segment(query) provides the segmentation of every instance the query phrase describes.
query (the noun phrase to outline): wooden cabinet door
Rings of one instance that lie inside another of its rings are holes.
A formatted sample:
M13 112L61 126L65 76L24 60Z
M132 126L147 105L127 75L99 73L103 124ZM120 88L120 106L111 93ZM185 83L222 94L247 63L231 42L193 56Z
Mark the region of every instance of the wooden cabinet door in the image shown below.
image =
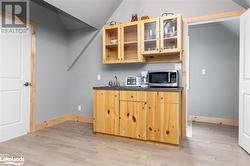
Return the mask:
M104 64L115 63L119 63L121 60L121 35L120 25L112 25L108 26L105 26L103 29L103 62Z
M148 54L154 54L159 53L160 42L159 37L160 36L159 31L159 18L154 18L156 19L152 19L142 20L141 23L141 40L142 38L141 45L141 53L145 55Z
M181 15L177 14L176 15L172 15L163 17L160 18L160 50L162 53L169 52L177 52L181 51L182 45L182 20Z
M144 102L123 101L120 101L120 135L123 136L132 138L143 139L145 140L146 138L146 103Z
M179 144L179 131L180 133L179 124L179 104L174 103L162 102L159 97L159 93L152 93L148 95L147 110L148 111L147 115L148 123L147 127L148 135L148 139L154 141L165 142L163 143Z
M143 62L143 57L140 52L140 22L136 21L135 22L131 22L124 24L121 25L121 58L124 63L139 62Z
M119 135L119 91L112 91L106 90L108 91L102 90L95 90L94 93L94 131L97 132L104 133L108 134Z

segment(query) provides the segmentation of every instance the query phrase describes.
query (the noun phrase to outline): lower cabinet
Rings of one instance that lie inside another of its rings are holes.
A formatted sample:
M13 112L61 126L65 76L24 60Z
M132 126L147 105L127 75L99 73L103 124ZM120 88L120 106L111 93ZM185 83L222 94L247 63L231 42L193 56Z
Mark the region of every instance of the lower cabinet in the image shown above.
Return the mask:
M125 101L120 101L120 135L123 136L133 138L142 139L146 140L146 116L147 112L146 110L146 106L145 102L141 102Z
M180 139L180 93L176 92L148 92L147 95L147 139L153 141L174 144L179 144Z
M123 91L115 90L117 91L107 90L94 90L94 131L97 132L139 139L174 144L179 144L180 132L180 92L159 92Z
M93 121L94 125L94 131L97 132L115 135L119 135L119 91L101 90L97 90L99 91L94 91L94 117Z

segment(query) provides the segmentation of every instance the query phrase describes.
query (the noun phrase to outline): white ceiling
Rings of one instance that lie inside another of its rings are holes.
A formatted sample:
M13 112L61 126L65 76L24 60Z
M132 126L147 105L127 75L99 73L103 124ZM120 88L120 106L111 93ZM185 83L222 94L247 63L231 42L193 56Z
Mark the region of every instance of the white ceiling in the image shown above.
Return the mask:
M122 1L123 0L44 0L57 8L64 11L65 12L88 24L96 28L99 28L103 26L112 14L115 11Z

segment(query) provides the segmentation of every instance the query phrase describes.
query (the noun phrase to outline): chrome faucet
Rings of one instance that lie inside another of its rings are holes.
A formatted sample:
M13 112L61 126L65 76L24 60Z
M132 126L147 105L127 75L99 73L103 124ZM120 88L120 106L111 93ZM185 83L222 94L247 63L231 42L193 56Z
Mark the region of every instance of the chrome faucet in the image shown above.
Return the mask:
M116 76L114 76L115 80L113 86L120 86L120 84L118 80L118 77Z

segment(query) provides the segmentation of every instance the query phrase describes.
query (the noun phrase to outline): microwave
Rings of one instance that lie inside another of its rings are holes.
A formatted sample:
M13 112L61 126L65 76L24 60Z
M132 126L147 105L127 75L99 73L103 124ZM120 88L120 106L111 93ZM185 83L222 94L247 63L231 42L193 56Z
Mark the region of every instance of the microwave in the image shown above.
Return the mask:
M170 71L149 71L148 74L148 83L150 87L178 87L179 85L179 75L177 70L172 70Z
M141 86L141 78L136 76L130 76L126 77L126 86L133 86L137 87Z

